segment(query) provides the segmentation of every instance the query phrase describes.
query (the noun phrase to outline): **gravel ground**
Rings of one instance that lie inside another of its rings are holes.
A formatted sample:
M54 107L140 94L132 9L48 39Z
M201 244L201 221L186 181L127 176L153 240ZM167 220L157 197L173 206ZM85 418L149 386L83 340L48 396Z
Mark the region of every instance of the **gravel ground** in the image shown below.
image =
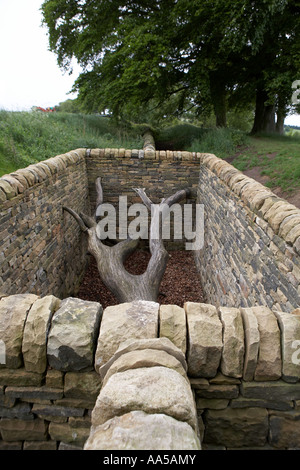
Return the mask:
M205 302L200 279L194 261L192 252L186 251L171 251L170 256L164 276L161 284L160 293L158 300L159 304L174 304L182 307L185 301L200 302ZM118 304L117 300L101 281L94 258L91 256L87 270L79 291L77 297L85 300L96 301L102 304L103 308L112 305ZM149 252L143 251L137 251L126 260L125 266L128 271L133 274L141 274L146 270L150 256Z

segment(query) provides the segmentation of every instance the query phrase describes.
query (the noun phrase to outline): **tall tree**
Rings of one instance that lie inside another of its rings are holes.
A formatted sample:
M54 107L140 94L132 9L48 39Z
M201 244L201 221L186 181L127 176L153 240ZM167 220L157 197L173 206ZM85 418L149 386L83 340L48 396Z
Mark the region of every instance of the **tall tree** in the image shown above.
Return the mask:
M162 104L168 102L179 112L193 106L200 113L213 108L218 126L226 126L226 109L238 100L256 102L253 132L276 129L274 117L277 111L279 129L290 104L292 83L299 71L299 0L237 0L233 2L226 0L119 0L46 0L42 7L44 21L49 31L50 49L57 53L59 65L68 69L74 56L84 69L74 86L87 109L94 110L110 109L116 116L137 111L148 103L153 103L157 109L167 109Z

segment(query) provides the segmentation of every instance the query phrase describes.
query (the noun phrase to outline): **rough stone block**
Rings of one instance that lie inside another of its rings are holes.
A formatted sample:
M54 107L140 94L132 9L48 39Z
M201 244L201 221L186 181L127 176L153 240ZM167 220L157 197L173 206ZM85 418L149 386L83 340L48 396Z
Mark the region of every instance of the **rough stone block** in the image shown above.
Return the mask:
M30 420L8 419L2 419L0 422L0 429L2 437L4 441L17 441L21 440L34 441L43 441L47 440L47 425L45 421L38 419Z
M268 434L268 413L266 409L256 408L238 409L228 408L224 410L208 410L205 419L205 429L204 442L229 447L240 448L238 447L265 446Z
M245 353L244 362L243 379L247 381L253 380L257 364L260 338L257 319L251 308L247 308L245 309L241 309L244 330L245 340Z
M42 373L46 370L47 364L47 338L53 313L59 308L60 300L53 296L49 295L38 300L33 304L27 317L23 335L22 350L25 369L31 372Z
M92 400L96 400L100 390L101 384L101 380L98 374L95 371L91 372L79 373L69 372L65 374L64 383L64 396L67 398L80 398Z
M221 371L224 375L234 377L242 377L243 372L244 352L244 332L241 314L239 309L235 308L230 308L222 307L218 309L223 326L223 347L221 363Z
M51 327L48 338L47 349L47 356L50 366L58 370L65 371L85 371L93 369L95 349L101 320L102 308L99 303L86 301L80 299L68 298L62 301L60 307L53 315Z
M191 302L187 302L184 307L187 315L188 333L188 349L187 354L188 374L193 377L213 377L216 375L221 359L223 345L222 336L222 325L215 307L211 305Z
M268 380L278 380L281 376L282 363L281 358L281 351L280 330L275 316L269 308L265 307L253 307L252 310L256 316L258 323L258 327L260 335L260 343L258 356L258 360L254 376L255 380L263 381Z
M158 366L158 367L134 369L112 375L101 390L92 413L92 425L97 426L114 417L136 410L143 411L150 414L161 413L186 422L196 429L197 422L194 399L189 383L177 372L169 368Z
M125 303L108 307L104 310L100 330L95 358L95 369L98 371L100 367L106 363L114 354L121 343L128 339L133 339L156 338L158 334L158 318L159 304L154 302L144 301L138 301L130 303Z
M300 449L300 412L296 411L291 411L289 412L273 413L270 417L270 444L276 448L285 449Z
M160 337L166 337L170 339L176 346L182 350L185 355L186 351L186 315L184 309L176 305L161 305L159 311L159 333Z
M89 436L89 429L85 427L80 427L74 428L68 423L58 423L50 422L49 427L49 434L52 440L57 441L61 441L66 443L70 443L79 446L83 446Z
M187 366L185 356L181 350L176 346L166 337L160 338L136 339L129 339L120 344L119 348L117 350L110 360L100 367L99 372L103 379L107 372L118 359L124 355L130 352L137 351L149 350L154 351L162 351L167 353L175 358L181 365L185 372L187 371Z
M198 438L194 430L186 423L177 420L169 416L162 414L147 414L141 411L133 411L119 417L115 417L94 429L84 446L84 450L110 450L108 449L120 450L200 450L201 446Z
M16 369L23 365L22 348L23 332L26 319L29 311L32 305L38 298L38 296L31 294L18 294L2 298L0 301L0 339L5 348L5 364L0 364L0 367L5 367Z

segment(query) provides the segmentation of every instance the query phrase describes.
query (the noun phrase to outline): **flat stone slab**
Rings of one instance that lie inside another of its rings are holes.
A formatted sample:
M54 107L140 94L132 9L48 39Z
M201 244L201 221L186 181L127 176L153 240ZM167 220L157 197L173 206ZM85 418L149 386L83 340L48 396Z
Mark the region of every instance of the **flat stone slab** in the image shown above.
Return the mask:
M269 308L260 306L261 307L252 307L252 310L256 316L257 320L260 337L260 341L257 365L254 376L254 380L260 381L271 380L278 380L281 376L282 363L281 358L281 343L280 332L276 317L272 311Z
M31 308L27 318L24 330L22 346L22 351L25 369L30 372L42 373L46 370L47 364L47 338L53 314L59 308L61 301L52 295L50 295L37 300L36 301Z
M182 351L173 344L168 338L163 337L161 338L133 339L129 339L121 343L119 347L115 353L108 362L99 368L99 373L103 379L105 375L114 362L120 358L121 356L133 351L141 351L145 349L150 350L164 351L178 360L181 364L185 372L187 371L187 366L185 356Z
M100 324L102 312L102 308L100 304L96 302L85 301L77 298L67 298L62 301L59 309L54 313L48 338L47 351L47 358L50 366L57 370L64 371L86 371L93 370L96 345Z
M109 378L114 374L118 372L122 372L131 369L136 369L146 367L153 367L160 366L167 367L173 369L183 376L188 381L186 372L181 363L173 356L162 350L148 349L141 350L137 350L125 353L117 359L113 363L106 373L103 383L103 387Z
M196 431L197 427L197 421L195 405L193 394L190 385L186 379L180 374L174 370L166 367L159 366L157 367L132 369L112 375L101 390L92 413L92 425L97 426L116 416L120 416L131 411L137 410L152 414L159 413L165 414L174 418L180 421L184 421L191 425Z
M38 296L31 294L18 294L2 298L0 301L0 354L0 367L6 367L16 369L23 365L22 349L23 333L26 319L29 311L32 305L38 298Z
M288 382L296 382L300 380L300 316L288 313L280 312L274 312L280 326L281 334L282 368L282 379Z
M92 431L84 447L84 450L178 450L201 450L200 442L194 430L186 423L177 420L172 417L162 414L148 414L141 411L132 411L121 416L112 418L104 424L97 427Z
M221 363L221 371L224 375L237 378L242 377L244 361L244 334L243 323L240 310L236 308L219 307L220 318L223 325L223 349Z
M114 306L107 307L103 313L95 358L95 367L96 371L110 359L115 353L121 343L128 339L133 339L156 338L158 334L158 320L159 304L154 302L146 301L134 301L136 302L125 303Z
M217 310L214 306L208 304L187 302L184 307L187 315L188 333L188 348L187 352L188 374L193 377L203 377L210 378L216 375L221 359L223 345L222 334L222 324L219 318Z

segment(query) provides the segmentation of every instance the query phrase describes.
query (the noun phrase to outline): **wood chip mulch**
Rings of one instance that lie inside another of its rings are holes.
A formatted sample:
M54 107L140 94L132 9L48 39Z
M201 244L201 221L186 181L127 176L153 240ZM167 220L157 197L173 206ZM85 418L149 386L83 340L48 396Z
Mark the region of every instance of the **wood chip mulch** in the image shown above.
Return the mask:
M188 251L169 251L170 255L166 270L160 288L160 294L158 299L158 303L163 304L172 304L182 307L186 301L197 302L205 302L200 278L196 268L192 252ZM117 305L119 302L101 281L94 258L90 257L89 264L79 290L77 297L86 300L100 302L103 308L113 305ZM150 257L150 253L146 251L136 251L126 260L125 265L126 269L133 274L141 274L146 270Z

